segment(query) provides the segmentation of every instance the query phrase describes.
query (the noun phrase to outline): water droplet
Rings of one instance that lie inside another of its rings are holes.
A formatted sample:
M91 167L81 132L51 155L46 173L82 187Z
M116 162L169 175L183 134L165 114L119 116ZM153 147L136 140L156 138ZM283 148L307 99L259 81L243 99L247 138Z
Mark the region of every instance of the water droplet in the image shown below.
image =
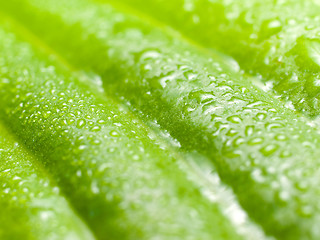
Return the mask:
M253 138L248 141L248 144L251 145L258 145L262 143L263 143L264 139L261 137L255 137L257 138Z
M101 144L101 141L98 139L94 139L89 142L93 145L97 145Z
M77 170L76 174L79 178L80 176L81 178L82 174L81 170Z
M233 143L233 147L238 147L245 142L244 138L240 137L239 137L235 139L234 139Z
M303 216L304 217L311 217L313 213L314 212L312 207L308 205L303 205L305 206L301 206L298 210L299 215Z
M275 136L275 139L278 141L286 141L287 140L287 136L282 134L279 134Z
M113 130L111 132L110 130L110 135L113 137L119 137L120 135L117 131Z
M133 160L139 160L140 158L138 155L134 155L133 158Z
M238 131L234 129L230 129L226 134L226 135L231 137L237 135L238 133Z
M83 119L79 119L77 122L77 126L76 124L77 128L81 129L82 128L86 125L86 121Z
M7 188L2 191L7 194L10 192L10 188Z
M105 124L106 122L106 121L101 119L101 120L96 121L100 124Z
M51 211L42 211L40 214L40 218L44 221L48 220L52 215L53 215Z
M99 126L96 126L92 127L91 131L96 132L100 131L101 129L101 127Z
M245 135L247 136L251 136L253 134L254 130L254 126L250 125L248 126L246 126L245 131Z
M101 191L100 190L96 181L93 181L91 184L91 189L92 193L97 194Z
M193 2L189 0L185 0L183 7L185 11L190 12L192 12L194 10L194 6L195 7Z
M268 131L270 131L274 129L283 127L284 126L280 123L266 123L265 126Z
M268 27L271 28L276 28L281 27L281 22L278 20L274 20L270 22L269 21Z
M263 121L265 118L266 120L267 115L264 113L258 113L256 116L258 120Z
M115 126L120 127L123 125L120 123L113 123Z
M280 146L273 144L269 144L271 145L268 145L260 149L260 152L265 156L269 156L273 154L279 147Z
M228 121L232 123L238 124L242 122L240 121L242 121L240 117L235 115L236 116L231 116L227 118L227 122Z
M85 145L81 145L77 148L82 151L83 150L88 147Z
M200 17L198 15L194 14L192 18L192 19L195 24L198 24L200 21Z
M277 202L281 203L279 204L284 204L288 202L290 199L290 193L287 191L282 191L278 193L277 192L276 198Z
M290 151L286 150L285 150L281 152L280 155L281 158L287 158L293 155L292 154Z
M261 169L256 169L252 171L251 174L251 178L257 182L262 183L266 180L265 179L262 175L262 173Z
M185 71L183 74L186 79L190 81L196 80L198 76L199 75L192 70L187 70L189 71Z
M308 183L305 181L301 180L295 184L296 188L300 190L301 191L306 191L308 188Z
M145 51L142 55L141 53L140 61L144 61L158 58L162 55L161 54L158 50L149 50Z

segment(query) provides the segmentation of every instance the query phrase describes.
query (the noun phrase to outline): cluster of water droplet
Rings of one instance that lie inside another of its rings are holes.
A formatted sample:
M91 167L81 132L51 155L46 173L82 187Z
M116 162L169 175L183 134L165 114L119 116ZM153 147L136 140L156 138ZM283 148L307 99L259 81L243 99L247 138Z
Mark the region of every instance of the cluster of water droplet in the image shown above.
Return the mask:
M84 39L94 36L100 44L96 53L103 52L104 61L99 68L90 69L103 76L102 80L107 94L122 98L144 114L149 115L181 142L181 147L194 148L208 156L216 165L223 180L232 185L241 203L256 220L260 222L269 233L299 227L298 234L306 232L320 236L313 228L318 221L320 207L315 198L320 193L316 191L319 148L319 137L316 129L308 126L308 122L296 116L276 99L253 86L248 80L233 71L219 55L215 61L190 47L126 15L119 14L107 7L99 9L89 3L90 9L79 15L84 6L69 2L75 7L73 13L53 6L51 12L61 15L68 24L81 24ZM37 72L35 68L29 66L20 69L26 76L20 80L16 75L3 77L2 84L4 91L7 119L18 119L22 136L30 141L29 146L35 146L39 142L63 160L71 159L69 180L75 185L82 183L81 196L90 189L92 194L88 198L108 192L105 198L109 201L120 201L122 207L142 205L144 198L157 197L162 193L148 185L154 195L143 195L147 190L143 187L146 181L152 185L148 171L156 173L154 177L167 176L148 164L147 158L157 158L161 167L167 164L159 159L162 153L157 150L147 150L150 145L144 136L154 136L141 130L141 125L134 125L121 109L115 109L116 103L108 104L67 81L62 81L44 67L45 80L31 77L32 73ZM305 20L309 27L311 19L284 19L259 13L265 10L259 2L244 1L245 11L231 1L225 1L226 13L220 32L226 34L237 33L236 26L245 26L236 42L245 43L239 47L235 42L217 35L220 44L241 62L246 70L253 74L260 73L262 77L269 76L270 87L283 94L282 98L292 101L287 106L303 106L300 110L312 115L314 109L306 109L311 103L316 105L316 100L308 98L314 93L309 89L317 85L318 76L311 71L304 76L300 71L296 55L304 51L313 64L318 65L318 42L308 39L317 31L300 23ZM194 1L187 1L184 6L187 13L196 9ZM123 184L120 180L129 178L136 174L136 182ZM253 50L253 57L243 56L243 48ZM161 214L151 205L145 207L149 213ZM104 162L107 156L123 164ZM159 182L163 189L170 189L168 182ZM91 181L87 179L102 177L106 182ZM8 66L6 58L2 61L4 74ZM36 132L35 136L24 133L23 129ZM177 198L167 199L174 207ZM112 19L108 25L103 18L107 16ZM249 71L251 65L256 62L256 70ZM138 188L144 188L142 192L129 192ZM257 47L264 50L260 53L254 51ZM306 36L300 39L300 29ZM121 199L130 199L134 202L126 202ZM122 197L123 192L127 192L127 198ZM308 223L299 225L301 219ZM7 87L13 83L17 88ZM64 147L59 147L58 143L63 143ZM98 121L105 121L100 126ZM99 16L93 19L96 12ZM50 137L58 140L50 141ZM297 66L296 71L290 71ZM266 208L260 209L261 204ZM126 190L119 193L119 189Z
M316 159L319 140L316 130L307 126L306 122L294 116L289 110L283 109L282 104L271 96L254 87L244 78L232 71L224 65L193 53L192 49L188 49L169 40L162 35L157 37L162 41L156 42L151 35L129 30L121 34L121 39L116 36L110 42L115 44L106 46L110 53L109 57L119 64L119 69L129 69L122 79L117 82L110 82L103 78L106 90L111 85L109 93L118 92L135 107L157 119L161 126L168 129L174 137L178 138L183 146L192 146L193 142L205 142L204 146L197 146L198 150L210 156L217 165L223 179L232 185L242 203L254 217L260 217L255 208L251 206L253 200L257 205L266 203L268 216L279 224L279 229L288 228L299 218L318 218L319 204L311 199L303 204L301 199L308 199L310 192L306 193L297 186L302 181L312 182L316 180L316 172L313 170L312 177L305 179L299 175L301 165L305 165L305 159ZM283 217L290 215L293 211L296 217L287 222L283 221ZM313 169L305 166L301 171L310 173ZM278 210L271 214L274 204L278 206ZM245 198L250 193L256 200ZM307 212L308 208L313 208L312 215ZM314 166L318 166L319 162L313 161ZM264 226L271 231L273 226ZM187 135L187 131L198 133ZM171 110L176 113L172 118ZM245 187L248 192L242 192ZM303 135L307 131L309 136ZM188 128L181 132L184 127Z
M123 231L130 225L142 231L145 237L154 236L154 232L162 232L165 239L170 239L173 231L179 236L183 235L191 237L201 235L203 239L209 239L216 231L206 227L207 222L226 221L226 234L235 234L229 231L228 221L216 217L222 213L199 193L195 184L186 179L185 173L178 168L175 161L176 153L169 151L162 142L157 139L157 135L152 133L148 126L137 119L121 105L112 99L101 96L75 80L73 76L53 66L47 66L45 56L42 61L34 52L29 45L20 43L11 35L1 32L0 46L7 44L9 50L0 56L0 76L1 82L0 93L1 97L0 112L2 119L10 129L31 151L36 156L36 160L57 180L61 189L75 209L88 223L94 231L103 233L110 226L118 226L113 231L114 235L129 234L134 240L135 231ZM43 212L42 217L49 218L49 212ZM190 218L185 217L190 211Z

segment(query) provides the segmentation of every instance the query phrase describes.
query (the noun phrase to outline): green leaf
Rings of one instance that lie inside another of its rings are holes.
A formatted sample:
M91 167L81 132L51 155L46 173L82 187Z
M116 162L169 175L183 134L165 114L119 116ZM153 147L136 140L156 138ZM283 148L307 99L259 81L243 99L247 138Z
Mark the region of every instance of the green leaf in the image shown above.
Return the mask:
M67 202L64 196L59 193L60 189L52 179L47 174L44 168L37 164L33 155L16 141L6 130L1 124L0 129L1 133L0 138L0 183L0 204L1 208L0 221L0 239L66 239L70 238L79 239L94 239L90 231L74 212Z
M126 4L174 28L181 33L204 47L217 49L235 58L246 73L261 76L266 89L270 88L274 91L297 110L310 117L316 117L320 114L319 93L319 69L307 64L309 58L313 58L313 53L297 47L300 43L301 38L319 41L319 13L320 7L317 1L290 0L278 1L245 0L241 1L233 0L175 0L166 2L162 0L155 0L147 3L143 0L116 0L116 4ZM293 53L293 49L298 50Z
M219 209L223 204L210 203L198 190L200 175L189 181L187 175L196 171L191 167L179 168L189 159L197 158L195 167L207 159L214 165L222 181L232 187L241 205L252 220L262 227L266 233L280 239L319 239L320 233L317 229L320 216L318 200L320 139L319 130L312 121L287 108L278 98L256 86L255 79L243 74L236 63L228 56L202 47L216 47L238 60L242 68L250 73L258 73L274 81L285 71L298 74L303 80L275 89L285 97L298 98L305 81L309 81L308 70L302 77L297 59L302 52L314 63L318 43L311 41L295 47L295 40L285 39L286 47L279 50L284 56L284 68L266 64L259 54L265 54L265 47L276 47L281 43L268 40L281 33L282 27L276 21L280 14L273 14L265 21L264 6L251 0L228 6L199 1L194 9L186 1L185 11L171 11L180 1L161 2L156 0L147 6L158 8L159 13L147 15L118 3L110 5L87 0L47 1L33 0L0 2L1 10L6 13L5 21L10 29L42 51L42 57L29 47L14 41L5 34L1 43L4 50L2 76L9 80L0 86L1 99L0 108L4 122L38 158L54 177L71 203L99 238L103 239L108 233L111 239L149 239L160 233L159 238L230 239L240 237L236 232L242 232L222 215ZM255 40L249 15L241 13L252 10L258 19L263 19ZM185 16L191 17L180 30L188 39L165 25L180 26ZM180 149L163 139L163 131L179 141ZM194 222L186 218L194 208L197 212ZM192 11L209 11L204 19ZM58 62L49 63L48 55L53 55ZM143 1L137 1L137 7L146 12L142 5ZM304 112L316 116L316 108ZM152 138L165 143L159 147ZM136 195L142 187L145 196ZM153 203L151 199L159 198L159 191L162 199ZM305 105L298 105L293 102L303 112ZM284 13L284 18L290 15L290 9ZM107 162L108 168L98 171ZM161 214L164 208L170 217ZM106 121L100 126L97 122L101 120ZM177 14L165 13L166 9ZM217 30L208 31L213 25ZM211 185L202 189L212 189ZM205 44L211 35L212 40ZM253 54L253 59L246 55Z
M2 14L4 24L0 30L0 94L1 98L0 115L4 124L34 156L31 161L45 170L44 177L53 178L72 207L90 228L96 239L242 239L250 222L245 220L239 225L231 221L235 210L237 214L245 214L238 205L231 192L224 185L220 183L213 166L209 164L204 171L191 168L190 164L195 160L203 161L207 159L195 153L185 153L177 148L175 142L168 137L160 137L163 133L157 128L150 128L147 121L142 121L134 116L126 107L110 97L106 97L99 91L95 80L82 73L72 72L60 59L46 44L14 23L12 19ZM29 227L28 222L32 222L30 228L20 230L32 234L32 239L49 239L54 238L91 239L83 233L89 230L76 223L77 217L72 217L70 208L59 203L54 194L42 187L37 185L38 178L32 179L34 188L25 193L15 185L15 179L5 175L0 183L13 185L11 191L4 189L0 194L2 207L9 211L6 206L15 202L5 194L12 191L18 199L27 198L26 203L15 210L23 218L29 221L22 226ZM37 219L37 211L28 213L28 205L34 205L40 200L54 209L58 214L52 216L53 225L49 223L44 228L41 223L43 214L50 214L41 210ZM25 162L19 169L26 176L35 170ZM12 164L18 164L17 159L25 159L13 151L15 157ZM264 236L258 227L250 235ZM9 164L8 156L1 155L1 159L4 163ZM213 198L216 193L231 199ZM8 222L12 229L20 227L13 222ZM32 228L32 224L38 224L40 229ZM14 236L9 231L7 240ZM24 37L28 39L29 43L19 39ZM43 194L36 198L31 196L39 193ZM230 206L236 209L227 212ZM1 223L0 230L6 232ZM210 178L214 178L216 182L210 182ZM65 214L70 216L64 220ZM222 206L226 200L227 206ZM46 200L52 195L53 199Z

